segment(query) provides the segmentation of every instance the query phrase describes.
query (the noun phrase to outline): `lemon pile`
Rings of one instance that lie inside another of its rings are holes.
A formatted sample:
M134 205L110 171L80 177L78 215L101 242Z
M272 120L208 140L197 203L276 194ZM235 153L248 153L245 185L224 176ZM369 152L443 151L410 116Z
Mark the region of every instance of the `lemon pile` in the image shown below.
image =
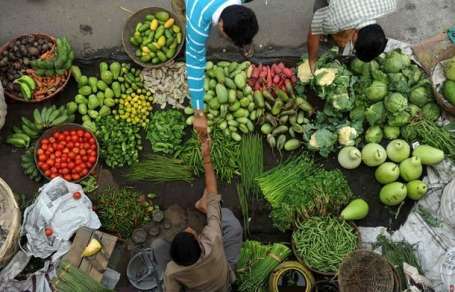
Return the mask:
M139 89L134 93L127 95L123 94L116 101L118 104L118 108L115 110L113 112L115 119L120 120L125 120L127 123L140 126L142 127L146 127L149 121L149 115L152 109L153 98L150 93L151 92Z

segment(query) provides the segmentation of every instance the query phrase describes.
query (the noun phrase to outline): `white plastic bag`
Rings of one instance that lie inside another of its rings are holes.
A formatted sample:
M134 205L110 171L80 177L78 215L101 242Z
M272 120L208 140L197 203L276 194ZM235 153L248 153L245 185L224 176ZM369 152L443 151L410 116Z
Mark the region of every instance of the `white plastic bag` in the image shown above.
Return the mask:
M46 258L55 252L64 253L69 250L70 245L69 240L71 237L79 228L84 226L93 229L98 229L101 225L98 217L92 209L92 204L89 198L85 195L81 186L77 184L68 182L60 177L56 177L47 184L40 188L39 194L34 203L25 210L21 234L25 234L27 238L27 244L24 251L27 253L36 257ZM45 233L46 228L52 229L52 234L47 236ZM77 192L80 192L80 199L72 195Z

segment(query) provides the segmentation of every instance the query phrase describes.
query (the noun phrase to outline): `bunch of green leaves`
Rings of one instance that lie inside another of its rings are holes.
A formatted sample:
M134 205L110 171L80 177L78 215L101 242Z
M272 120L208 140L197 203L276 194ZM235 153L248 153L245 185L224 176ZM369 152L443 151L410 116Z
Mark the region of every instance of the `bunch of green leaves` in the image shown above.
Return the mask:
M406 263L417 268L420 273L422 273L421 263L415 254L415 247L407 242L403 241L399 242L394 242L388 239L383 235L379 235L377 238L377 242L376 246L381 248L383 256L385 256L398 272L400 279L402 283L402 287L407 287L405 275L403 271L403 263Z
M110 232L117 234L123 238L126 239L130 237L134 229L146 223L149 219L147 216L147 207L140 202L140 193L131 188L122 187L118 189L110 188L99 190L93 197L96 212L104 229Z
M90 193L94 191L98 188L97 181L96 177L93 175L91 175L89 176L80 182L80 184L82 187L85 193Z
M343 174L338 170L334 170L330 171L322 169L316 169L313 174L301 178L301 181L288 191L279 205L272 209L271 216L273 220L273 224L281 231L289 230L294 226L295 222L303 220L315 216L325 216L339 213L344 206L349 203L353 195L349 185Z
M185 127L186 126L183 114L179 111L174 109L163 111L156 111L151 113L151 118L146 130L146 137L151 143L153 152L159 152L167 154L173 154L181 145Z
M217 176L223 181L230 183L235 175L240 173L239 172L240 144L237 142L224 135L222 131L218 129L214 129L210 134L211 140L211 159ZM204 170L200 143L196 133L194 132L192 136L186 141L182 148L175 153L175 156L186 162L193 170L194 173L197 177L204 173Z
M192 173L192 169L184 163L184 161L174 158L170 158L158 155L147 155L143 160L133 165L129 170L128 174L126 175L129 180L134 181L146 181L159 183L164 182L182 181L189 182L193 181Z
M96 129L97 127L96 136L100 144L101 156L109 167L113 168L118 167L129 166L139 161L139 151L142 150L142 140L140 134L139 135L140 128L124 121L115 119L113 116L107 116L96 121Z

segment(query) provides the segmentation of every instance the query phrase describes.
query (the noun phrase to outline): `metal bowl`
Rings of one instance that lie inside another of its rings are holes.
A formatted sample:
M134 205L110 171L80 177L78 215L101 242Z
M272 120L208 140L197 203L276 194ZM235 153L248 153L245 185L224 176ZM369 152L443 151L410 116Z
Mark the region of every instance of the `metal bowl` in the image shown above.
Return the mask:
M22 97L9 92L8 92L5 87L5 95L10 98L17 101L29 103L37 103L45 101L53 97L63 90L67 84L71 76L70 71L71 70L66 70L65 74L65 82L61 84L62 85L58 88L52 93L43 98L36 100L37 99L26 100ZM20 35L10 40L0 48L0 54L8 48L13 42L22 37L33 35L33 36L37 36L45 38L47 38L53 42L55 46L56 41L54 37L44 33L29 33L31 34L26 34Z
M140 10L131 15L127 20L123 30L122 37L122 42L124 49L130 58L137 64L143 67L148 68L157 68L165 65L171 62L178 56L182 49L184 44L185 36L185 26L177 16L172 12L160 7L148 7ZM136 56L135 51L138 49L129 42L129 38L134 34L136 24L143 21L146 15L151 14L158 12L159 11L166 11L171 17L175 19L175 24L181 28L182 36L182 41L177 48L174 57L162 63L158 64L154 64L141 62L139 58Z
M42 176L46 178L47 180L51 180L51 178L46 176L43 171L39 168L37 164L38 159L37 151L43 139L51 137L54 133L69 130L83 130L87 132L91 133L94 138L97 147L97 151L96 160L86 176L82 177L78 180L70 180L76 183L81 181L90 176L95 169L97 165L99 160L100 150L98 141L94 133L89 130L78 124L72 123L67 123L61 125L50 128L44 132L41 136L36 142L34 151L35 163L38 169Z

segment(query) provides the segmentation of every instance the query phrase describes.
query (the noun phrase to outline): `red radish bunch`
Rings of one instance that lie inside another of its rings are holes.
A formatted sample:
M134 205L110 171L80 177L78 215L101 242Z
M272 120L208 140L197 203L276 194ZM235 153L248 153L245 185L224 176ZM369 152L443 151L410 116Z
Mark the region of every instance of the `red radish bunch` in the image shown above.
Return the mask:
M98 152L96 141L93 135L88 131L80 129L81 130L74 130L60 131L47 138L41 140L37 153L36 159L38 168L49 178L53 178L57 176L61 176L68 181L76 181L85 176L90 172L96 163Z
M248 83L254 90L273 89L271 88L285 89L286 85L286 81L291 83L293 86L297 82L297 78L293 70L287 67L282 63L277 64L269 65L251 65L249 72L249 78Z

